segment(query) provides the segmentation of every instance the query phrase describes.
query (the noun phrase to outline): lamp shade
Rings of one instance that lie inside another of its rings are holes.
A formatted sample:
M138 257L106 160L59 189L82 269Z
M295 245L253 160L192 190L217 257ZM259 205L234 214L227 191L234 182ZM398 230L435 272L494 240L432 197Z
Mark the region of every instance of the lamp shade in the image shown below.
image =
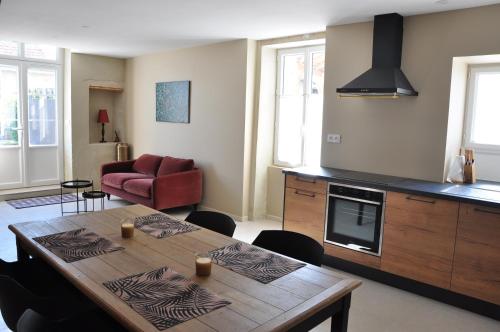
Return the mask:
M106 109L100 109L98 115L98 123L109 123L109 119L108 114Z

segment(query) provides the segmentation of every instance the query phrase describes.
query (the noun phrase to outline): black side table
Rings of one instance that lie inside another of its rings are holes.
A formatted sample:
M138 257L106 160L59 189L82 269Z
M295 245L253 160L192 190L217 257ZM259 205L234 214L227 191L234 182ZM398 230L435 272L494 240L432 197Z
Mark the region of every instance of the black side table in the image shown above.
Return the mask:
M88 212L87 207L87 200L90 199L92 200L92 211L95 211L95 204L94 200L96 199L100 199L101 201L101 210L104 210L104 198L107 194L101 191L97 191L91 190L93 191L86 191L82 193L82 197L84 198L84 202L85 212Z
M73 180L65 181L60 183L60 187L61 209L61 214L63 215L66 213L75 213L79 214L80 213L79 206L79 202L83 200L79 200L79 190L82 189L92 187L93 190L93 182L89 180L81 180L75 179L77 180ZM76 205L76 211L64 211L63 208L63 189L75 189L77 198Z

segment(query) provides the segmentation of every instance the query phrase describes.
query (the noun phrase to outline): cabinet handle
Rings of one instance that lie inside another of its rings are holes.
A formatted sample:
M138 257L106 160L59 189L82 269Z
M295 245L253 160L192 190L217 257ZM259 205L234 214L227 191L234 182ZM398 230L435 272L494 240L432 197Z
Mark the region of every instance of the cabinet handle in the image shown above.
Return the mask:
M417 198L415 198L411 196L407 196L406 199L409 200L421 202L430 204L434 204L437 202L434 200L428 200Z
M314 198L316 194L311 192L305 191L303 191L295 190L295 194L298 195L306 196Z
M296 180L300 182L313 183L313 184L316 183L316 179L310 179L298 177L296 177Z
M499 212L488 210L483 209L479 208L474 208L474 211L478 212L487 213L491 214L500 215L500 212Z

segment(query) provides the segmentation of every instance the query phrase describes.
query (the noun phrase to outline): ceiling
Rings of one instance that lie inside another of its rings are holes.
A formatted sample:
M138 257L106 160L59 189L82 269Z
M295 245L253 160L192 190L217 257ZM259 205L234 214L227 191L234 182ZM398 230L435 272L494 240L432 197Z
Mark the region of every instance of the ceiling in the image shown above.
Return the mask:
M347 0L132 0L2 0L0 7L0 39L36 42L69 48L77 52L123 57L130 57L159 51L193 46L240 38L263 39L293 35L325 30L325 26L371 20L373 15L392 12L408 15L442 11L500 3L500 0Z

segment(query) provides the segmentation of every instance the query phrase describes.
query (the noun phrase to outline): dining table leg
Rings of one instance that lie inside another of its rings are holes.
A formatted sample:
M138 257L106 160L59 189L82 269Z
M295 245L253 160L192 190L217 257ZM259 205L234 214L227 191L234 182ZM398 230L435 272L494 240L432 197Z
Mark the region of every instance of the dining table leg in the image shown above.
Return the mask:
M29 259L29 255L26 251L22 246L21 242L17 236L16 239L16 244L17 256L18 262L27 262Z
M333 314L331 321L331 332L347 332L348 324L349 312L351 300L351 293L345 295L342 301L341 306L338 311Z

